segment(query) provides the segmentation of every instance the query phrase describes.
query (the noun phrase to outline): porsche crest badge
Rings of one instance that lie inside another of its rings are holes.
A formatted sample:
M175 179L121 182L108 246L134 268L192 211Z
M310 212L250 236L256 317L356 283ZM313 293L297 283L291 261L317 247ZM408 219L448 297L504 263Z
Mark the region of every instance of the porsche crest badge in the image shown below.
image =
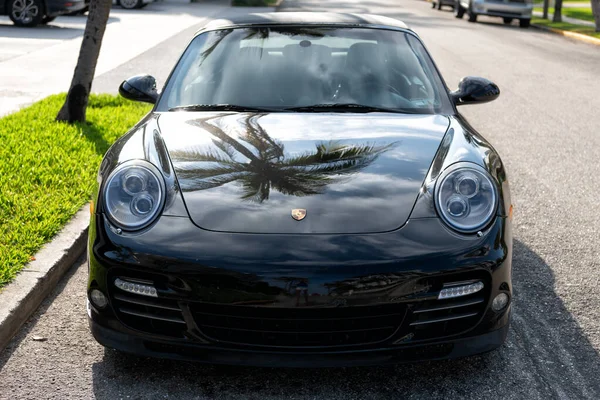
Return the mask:
M306 209L292 209L291 214L292 218L298 221L302 220L306 217L307 211L306 213Z

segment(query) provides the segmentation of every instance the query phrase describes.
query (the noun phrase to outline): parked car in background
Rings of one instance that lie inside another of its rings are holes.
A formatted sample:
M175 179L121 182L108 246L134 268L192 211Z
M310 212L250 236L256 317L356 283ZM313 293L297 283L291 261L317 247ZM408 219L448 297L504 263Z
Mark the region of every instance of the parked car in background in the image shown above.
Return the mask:
M147 5L153 1L154 0L113 0L113 4L116 4L125 9L137 9L145 7Z
M89 0L86 0L86 5L83 9L75 11L65 14L66 16L70 16L83 15L87 12L89 11Z
M454 8L456 3L455 0L433 0L432 3L432 8L436 8L439 10L443 9L442 8L442 6L448 6Z
M151 3L154 0L113 0L111 4L120 6L121 8L130 9L137 9L142 8ZM66 14L72 16L77 15L82 15L89 11L89 0L86 0L86 7L80 10Z
M57 16L79 11L85 8L89 2L84 0L8 0L6 1L0 1L0 15L8 15L15 25L25 27L33 27L42 24L48 23L55 19Z
M529 27L532 15L533 4L533 0L457 0L455 7L455 14L456 18L462 18L465 13L467 13L469 22L476 22L478 15L484 15L496 17L502 17L505 24L510 24L514 19L518 19L521 27Z

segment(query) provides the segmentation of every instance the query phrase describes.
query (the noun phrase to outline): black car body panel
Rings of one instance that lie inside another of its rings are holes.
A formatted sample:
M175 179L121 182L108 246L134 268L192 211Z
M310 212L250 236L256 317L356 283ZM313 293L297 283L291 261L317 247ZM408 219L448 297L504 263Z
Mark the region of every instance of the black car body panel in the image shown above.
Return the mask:
M227 363L232 352L245 352L247 364L264 365L264 354L303 352L302 358L280 358L281 365L304 366L307 352L324 357L321 365L360 364L413 361L422 353L424 360L479 353L498 346L503 342L508 324L510 306L498 314L490 309L491 300L501 292L511 294L512 233L509 212L510 200L504 168L492 147L459 118L450 117L450 124L423 179L417 200L412 199L406 206L414 210L402 228L380 233L342 233L309 235L302 231L276 234L260 233L216 232L200 228L191 219L169 158L168 142L159 133L160 115L150 115L130 133L122 138L109 150L101 167L99 182L119 163L134 158L148 159L161 170L170 189L163 214L154 224L140 232L127 233L112 225L102 212L101 199L91 221L89 240L89 289L102 288L108 291L110 306L103 310L91 309L93 331L101 343L144 354ZM497 217L480 235L465 235L452 231L437 216L431 199L435 178L445 167L458 161L480 163L499 182L502 194ZM486 290L473 296L449 301L435 299L444 284L474 280L485 282ZM139 299L121 292L112 284L117 277L155 283L161 299ZM320 332L337 315L347 316L354 326L337 325ZM132 347L125 343L120 347L111 341L111 332L130 336ZM274 319L280 322L270 329L242 327L249 321L260 321L263 327ZM472 338L470 347L453 347L463 338ZM476 346L476 338L496 330L485 340ZM331 331L349 331L341 338L337 335L331 340ZM306 327L291 326L299 318L306 321ZM367 349L378 350L371 358L362 352ZM295 329L293 341L285 329ZM435 320L459 316L440 324ZM219 349L230 355L221 360ZM302 315L311 309L319 315Z
M297 367L383 364L458 357L490 351L505 342L511 314L512 206L505 169L495 149L458 114L430 115L386 113L218 112L152 112L110 148L100 167L88 241L88 308L91 330L97 341L108 347L143 355L228 364ZM108 178L117 167L131 160L147 160L163 175L166 191L164 206L156 220L139 231L127 231L110 222L102 194ZM435 184L444 171L458 163L473 165L489 174L498 190L496 213L487 225L474 233L459 233L441 220L434 202ZM481 290L455 298L440 297L442 289L480 283ZM116 287L117 280L155 287L155 296L144 296ZM319 170L305 160L343 151L344 163L334 162ZM97 308L90 294L96 289L105 294L108 304ZM503 292L509 300L501 309L491 307L494 299ZM296 208L306 209L305 219L293 220L291 211Z
M432 115L348 114L297 114L293 113L249 114L217 114L177 112L160 114L158 123L176 173L191 218L198 226L208 230L251 233L308 233L363 233L389 231L399 228L405 223L414 204L426 174L449 124L447 117ZM320 149L340 146L344 152L357 149L357 154L322 171L302 164L307 157L317 157ZM311 216L300 223L289 217L290 210L296 208L310 210ZM209 156L217 153L224 145L231 146L231 154L219 164ZM244 183L249 179L263 179L260 192L252 192ZM221 176L211 171L218 167L226 169ZM323 139L322 131L327 131L327 139ZM235 170L230 170L231 162L235 163ZM336 177L332 177L331 169L335 169ZM256 198L264 201L247 201Z

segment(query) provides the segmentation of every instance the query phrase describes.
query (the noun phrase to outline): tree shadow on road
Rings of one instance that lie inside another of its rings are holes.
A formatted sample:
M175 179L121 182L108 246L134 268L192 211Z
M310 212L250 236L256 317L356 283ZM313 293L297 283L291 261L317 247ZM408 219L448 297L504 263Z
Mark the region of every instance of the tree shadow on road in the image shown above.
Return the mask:
M553 398L563 396L570 398L600 398L600 392L597 379L600 374L600 357L554 290L554 276L549 266L534 252L517 240L514 249L514 285L513 320L507 343L499 349L488 354L457 360L402 365L391 367L361 367L330 369L304 369L258 368L215 366L176 361L142 358L106 349L103 361L92 365L93 390L97 399L145 397L150 392L154 398L281 398L453 398Z

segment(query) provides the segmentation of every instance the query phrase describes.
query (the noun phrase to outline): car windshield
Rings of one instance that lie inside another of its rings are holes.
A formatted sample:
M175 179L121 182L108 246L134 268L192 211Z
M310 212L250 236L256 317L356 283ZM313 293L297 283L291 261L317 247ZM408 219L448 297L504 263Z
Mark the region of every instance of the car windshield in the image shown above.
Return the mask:
M385 29L305 27L258 27L230 29L206 32L196 37L185 52L166 86L156 111L179 110L282 111L291 110L301 112L338 111L361 112L384 111L433 114L448 109L449 103L445 87L420 41L410 33Z

